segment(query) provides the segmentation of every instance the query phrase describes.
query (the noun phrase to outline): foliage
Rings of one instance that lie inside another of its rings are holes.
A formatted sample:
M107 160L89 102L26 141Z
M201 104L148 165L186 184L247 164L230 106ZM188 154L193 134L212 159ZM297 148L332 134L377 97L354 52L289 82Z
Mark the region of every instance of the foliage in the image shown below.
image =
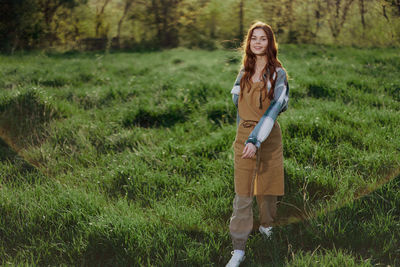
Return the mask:
M32 49L59 50L63 51L74 50L122 50L147 51L181 46L211 50L222 48L235 48L239 47L248 27L257 20L262 20L271 25L275 32L279 43L301 43L347 45L360 47L391 47L400 45L400 5L398 1L348 0L308 0L304 1L294 0L265 1L259 0L154 0L150 1L138 0L51 0L1 0L0 36L3 40L0 45L0 51L13 53L17 50Z

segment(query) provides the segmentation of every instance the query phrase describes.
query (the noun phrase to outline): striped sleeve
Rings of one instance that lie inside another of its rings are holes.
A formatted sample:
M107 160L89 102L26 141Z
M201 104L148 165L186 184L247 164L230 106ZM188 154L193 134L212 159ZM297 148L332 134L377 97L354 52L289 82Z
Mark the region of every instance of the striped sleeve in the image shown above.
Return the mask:
M276 119L280 113L286 110L288 105L288 96L289 90L287 80L286 72L281 68L277 72L277 79L275 83L274 98L271 102L270 105L257 124L253 130L250 134L248 139L246 140L245 144L249 143L253 143L258 149L261 144L269 135L272 129Z
M231 91L232 96L232 100L235 105L237 109L236 119L236 123L237 127L238 127L240 120L238 106L238 102L240 91L240 81L244 73L244 68L242 68L239 72L234 83L233 87Z
M244 73L244 69L242 68L239 72L234 83L233 87L231 91L233 103L234 103L237 108L238 106L238 100L240 92L240 81Z

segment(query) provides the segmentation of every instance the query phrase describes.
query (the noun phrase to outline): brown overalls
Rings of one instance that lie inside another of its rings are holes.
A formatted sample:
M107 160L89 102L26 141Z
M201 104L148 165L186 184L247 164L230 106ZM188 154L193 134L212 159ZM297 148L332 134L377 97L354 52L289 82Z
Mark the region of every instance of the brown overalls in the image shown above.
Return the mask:
M271 101L267 98L263 101L261 110L259 107L259 99L262 82L252 83L250 93L247 87L243 92L243 97L239 96L238 107L239 115L240 119L234 144L234 172L235 198L233 202L233 212L229 226L234 248L244 250L246 241L253 227L253 218L252 207L253 195L257 195L256 196L260 217L260 224L266 227L271 226L276 215L276 206L277 196L284 195L284 182L283 155L281 131L279 123L275 121L274 126L266 140L262 142L254 157L250 159L243 159L241 158L245 143L258 121L268 108Z

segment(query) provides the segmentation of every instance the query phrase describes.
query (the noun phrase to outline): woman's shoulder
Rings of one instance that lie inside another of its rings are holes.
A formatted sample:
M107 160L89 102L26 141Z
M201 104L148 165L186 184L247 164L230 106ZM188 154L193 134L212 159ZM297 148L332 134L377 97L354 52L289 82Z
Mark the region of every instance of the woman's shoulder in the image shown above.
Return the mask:
M281 74L286 73L285 69L282 67L276 67L275 69L278 74Z
M278 74L278 78L281 77L287 77L287 74L284 68L282 67L277 67L275 68L276 72L277 76ZM275 72L274 74L274 79L275 77Z

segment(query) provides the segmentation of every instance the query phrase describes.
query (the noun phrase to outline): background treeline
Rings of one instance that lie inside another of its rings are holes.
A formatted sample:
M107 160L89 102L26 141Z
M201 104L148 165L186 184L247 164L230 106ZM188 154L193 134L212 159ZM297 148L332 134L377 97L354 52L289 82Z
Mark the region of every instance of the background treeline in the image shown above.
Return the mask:
M180 46L211 49L225 47L236 47L250 24L255 20L265 21L273 27L280 43L302 43L333 44L363 46L398 46L400 42L400 0L245 0L81 0L0 0L0 50L8 52L24 49L61 49L65 50L126 49L149 49L168 48Z

